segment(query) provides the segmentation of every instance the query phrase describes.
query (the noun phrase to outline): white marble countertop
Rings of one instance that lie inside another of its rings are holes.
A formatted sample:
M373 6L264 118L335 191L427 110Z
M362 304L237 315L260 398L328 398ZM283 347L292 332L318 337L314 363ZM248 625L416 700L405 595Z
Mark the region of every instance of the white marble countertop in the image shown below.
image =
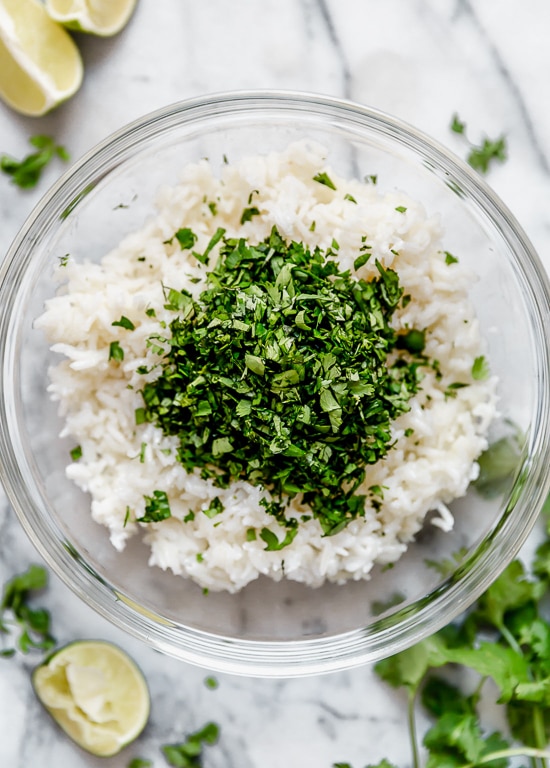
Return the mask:
M296 89L344 97L385 110L421 128L464 157L464 146L448 127L455 111L468 123L470 137L507 135L509 161L492 169L487 179L516 215L550 269L550 102L548 98L550 6L546 0L526 0L519 6L511 0L261 0L165 0L161 3L142 0L125 32L110 40L78 37L87 70L83 87L74 98L44 119L23 118L0 104L0 150L20 157L28 152L27 137L49 132L77 158L112 131L145 112L181 99L218 91L257 88ZM126 647L147 675L152 695L152 719L141 738L117 757L97 760L78 749L56 729L33 696L28 675L35 659L23 656L0 661L0 767L51 766L124 768L136 754L154 760L155 767L165 764L158 748L215 719L221 727L220 742L206 751L205 768L330 768L335 761L347 762L358 768L386 757L403 767L410 765L406 735L404 699L377 681L370 667L306 679L266 680L216 674L220 686L210 691L203 681L210 672L167 658L123 634L82 604L54 575L41 602L52 611L58 642L87 637L110 639ZM63 169L53 163L36 190L22 192L0 177L0 253L4 253L30 210ZM2 581L39 560L0 490L0 577Z

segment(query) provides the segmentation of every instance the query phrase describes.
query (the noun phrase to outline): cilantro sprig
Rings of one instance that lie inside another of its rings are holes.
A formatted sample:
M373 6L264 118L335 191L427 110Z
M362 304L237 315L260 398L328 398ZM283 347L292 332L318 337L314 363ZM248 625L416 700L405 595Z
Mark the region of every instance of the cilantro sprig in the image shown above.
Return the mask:
M8 658L15 655L17 648L25 654L32 649L45 650L51 649L56 642L50 631L50 614L46 609L33 607L31 603L33 593L44 589L47 584L47 572L43 567L36 565L31 565L28 570L15 576L5 583L0 608L0 633L4 640L11 640L14 634L16 635L15 645L5 645L0 651L0 657Z
M450 128L454 133L464 136L469 146L469 151L466 159L469 165L480 173L485 174L489 171L491 164L496 161L503 162L507 159L507 146L505 137L503 135L495 139L484 137L481 143L477 145L468 140L466 133L466 123L461 120L456 113L454 114L451 121Z
M326 251L309 249L299 242L286 243L274 227L268 239L254 246L245 239L228 239L220 229L213 239L221 245L216 267L208 272L206 288L196 301L187 291L167 287L165 307L175 312L166 337L151 337L149 344L162 353L159 378L142 386L144 407L139 409L139 422L150 421L179 439L178 459L188 472L198 469L222 488L240 478L269 489L272 499L264 506L288 530L282 541L266 527L260 534L268 549L278 549L292 542L298 521L285 518L285 503L300 493L327 535L336 533L365 511L365 496L356 492L365 477L365 467L383 458L392 447L391 421L406 410L411 396L418 391L424 332L411 330L401 338L389 324L404 295L396 273L376 262L378 277L368 282L338 269L335 243Z
M6 154L0 155L0 170L11 177L11 182L23 189L27 189L36 186L46 166L56 157L64 161L68 161L70 157L66 149L62 146L57 144L52 137L45 135L37 135L30 138L29 142L36 150L20 160Z
M219 726L213 722L209 722L204 727L197 731L188 735L182 743L164 745L161 749L164 756L168 764L177 768L200 768L203 764L202 760L203 746L215 744L218 740L219 736Z
M550 527L547 521L547 537L537 550L529 568L519 559L513 561L460 620L410 648L376 664L375 670L379 677L392 687L403 689L406 694L412 761L413 768L475 768L483 766L506 768L514 757L528 758L531 768L547 768L550 763L550 629L546 604L550 586ZM480 705L482 690L489 679L496 688L509 735L484 727ZM425 761L421 758L415 717L420 706L432 721L421 739L428 755ZM458 680L470 680L468 685L453 685L443 674L448 665L458 670ZM377 768L396 768L384 759ZM546 515L550 510L550 499L546 506Z

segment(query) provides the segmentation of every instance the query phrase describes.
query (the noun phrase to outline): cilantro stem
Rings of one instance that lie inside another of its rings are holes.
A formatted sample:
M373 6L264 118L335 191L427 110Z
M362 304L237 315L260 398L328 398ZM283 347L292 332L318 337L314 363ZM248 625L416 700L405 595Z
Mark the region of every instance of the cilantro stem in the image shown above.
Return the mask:
M512 634L504 624L500 622L498 629L503 637L511 648L519 654L523 656L523 652L520 645Z
M416 695L418 688L409 691L408 700L408 725L411 750L413 763L413 768L420 768L420 760L417 737L416 726L416 719L415 715L416 707Z
M491 752L479 757L476 762L463 764L460 768L475 768L480 765L501 759L520 757L541 758L546 764L546 759L550 757L550 753L541 749L525 747L516 748Z

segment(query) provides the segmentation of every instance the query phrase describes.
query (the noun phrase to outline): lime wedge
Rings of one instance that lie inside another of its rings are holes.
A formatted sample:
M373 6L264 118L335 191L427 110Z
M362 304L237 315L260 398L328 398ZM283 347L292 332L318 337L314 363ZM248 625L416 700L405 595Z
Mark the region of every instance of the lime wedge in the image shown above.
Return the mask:
M0 0L0 97L15 110L27 115L36 116L44 114L74 94L81 84L83 75L83 63L77 47L68 32L50 18L41 2L37 0Z
M80 747L97 756L110 756L117 753L139 735L147 723L150 710L150 700L148 688L142 673L130 657L115 645L102 641L78 641L61 648L34 670L32 677L33 686L38 698L56 722Z
M119 32L128 22L135 8L137 0L46 0L46 10L54 20L72 29L101 36L110 36Z

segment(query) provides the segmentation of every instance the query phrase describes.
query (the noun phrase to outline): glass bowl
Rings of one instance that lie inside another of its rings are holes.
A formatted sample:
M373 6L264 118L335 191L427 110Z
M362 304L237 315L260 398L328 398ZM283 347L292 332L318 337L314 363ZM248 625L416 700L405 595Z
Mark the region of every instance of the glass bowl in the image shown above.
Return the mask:
M24 529L48 565L86 604L126 631L163 652L213 670L260 676L296 676L344 669L381 659L405 648L445 625L471 604L514 557L533 526L548 490L547 468L550 464L549 407L549 287L545 273L528 239L510 212L476 173L439 144L408 125L375 110L339 100L301 93L254 92L214 95L173 105L137 120L99 144L68 171L43 198L21 230L0 268L0 349L2 380L0 395L0 476ZM497 440L509 429L514 431L517 451L497 491L488 496L475 487L451 505L456 526L447 534L428 523L392 569L375 568L369 580L313 588L287 580L276 582L260 577L236 594L204 591L191 581L147 565L148 549L135 536L122 553L111 547L106 529L91 520L89 498L64 476L71 441L59 437L63 424L47 392L48 368L56 359L33 322L56 289L53 266L66 254L86 253L86 259L98 260L151 215L158 186L176 183L184 166L205 157L220 161L281 149L304 137L326 146L330 165L344 177L376 175L382 191L403 190L442 218L445 245L480 276L471 293L493 371L498 377L499 417L490 439Z

